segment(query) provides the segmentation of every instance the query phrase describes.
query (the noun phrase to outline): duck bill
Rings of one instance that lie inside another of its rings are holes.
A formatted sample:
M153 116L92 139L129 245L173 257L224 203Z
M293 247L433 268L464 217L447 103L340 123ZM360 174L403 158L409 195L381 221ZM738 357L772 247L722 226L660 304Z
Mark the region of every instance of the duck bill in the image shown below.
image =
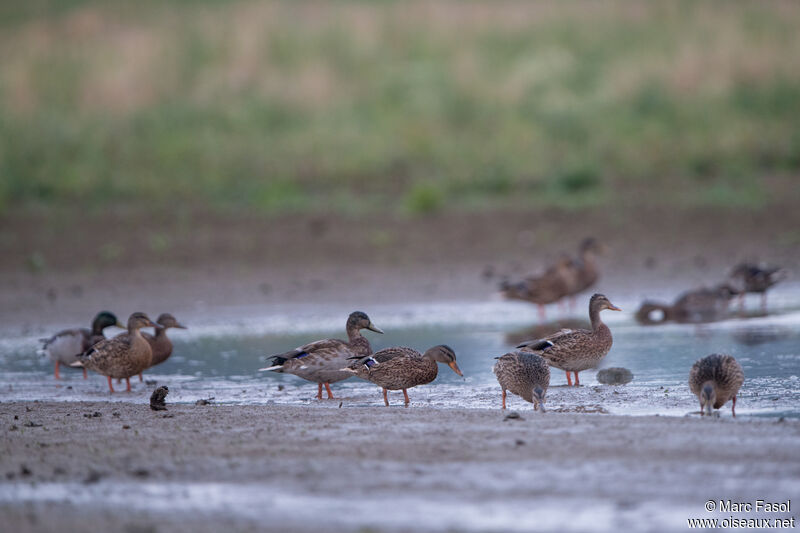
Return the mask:
M370 322L366 329L373 331L377 333L383 334L385 332Z
M453 362L448 363L448 366L458 375L463 377L463 374L455 361L451 361Z
M622 311L621 309L617 307L612 304L609 303L609 305L607 308L607 309L615 311Z
M151 327L155 328L156 330L160 329L164 329L164 326L161 325L157 323L151 322L150 322L148 326Z
M126 329L128 328L119 321L117 321L115 325L115 327L117 327L122 329Z
M179 329L188 329L187 327L179 323L177 323L172 327Z

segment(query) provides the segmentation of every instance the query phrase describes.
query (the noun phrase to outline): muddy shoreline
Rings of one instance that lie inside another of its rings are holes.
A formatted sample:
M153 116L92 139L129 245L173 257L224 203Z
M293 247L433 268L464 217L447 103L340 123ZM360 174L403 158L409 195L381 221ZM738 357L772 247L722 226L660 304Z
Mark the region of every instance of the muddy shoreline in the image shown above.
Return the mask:
M686 517L708 515L701 506L709 499L726 498L786 500L797 491L800 474L800 422L660 417L624 417L596 414L535 413L528 409L519 410L521 418L507 420L500 410L338 407L335 401L316 407L270 406L169 405L167 412L154 412L142 404L91 402L69 403L15 402L0 405L3 433L0 439L0 508L14 531L78 531L90 528L111 531L211 531L224 526L240 530L313 531L323 527L331 531L475 530L554 530L560 522L570 529L610 529L625 526L648 530L684 530ZM414 515L441 506L443 514L420 525ZM220 493L221 502L194 500L200 494ZM598 512L592 525L580 507ZM531 520L531 508L541 517L529 523L513 522ZM491 517L491 509L512 515ZM113 495L122 490L126 496L121 501Z

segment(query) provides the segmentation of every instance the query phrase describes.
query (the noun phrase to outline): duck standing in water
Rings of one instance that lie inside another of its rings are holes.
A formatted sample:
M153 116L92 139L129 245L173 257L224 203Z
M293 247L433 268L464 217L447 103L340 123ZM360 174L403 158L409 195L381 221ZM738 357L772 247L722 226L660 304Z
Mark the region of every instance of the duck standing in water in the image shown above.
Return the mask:
M128 322L128 332L110 339L103 340L93 346L85 353L80 355L77 361L70 366L82 366L107 377L109 389L113 394L112 378L125 379L127 384L126 391L131 392L130 377L138 374L150 366L152 359L152 350L148 342L141 333L141 328L150 327L160 328L160 326L152 322L145 313L137 312L130 316Z
M432 382L438 375L438 362L446 364L459 376L463 375L456 362L456 356L453 350L447 345L438 345L428 349L423 355L411 348L405 347L395 347L383 349L369 356L359 358L348 367L342 369L350 374L374 383L382 388L385 406L389 406L387 390L403 390L406 408L410 403L407 389Z
M365 313L356 311L349 315L346 325L348 340L330 339L321 340L310 343L281 354L270 356L272 365L268 367L259 369L259 371L268 371L283 372L295 375L301 378L318 383L317 399L322 399L322 390L324 385L329 399L334 398L329 384L352 377L353 373L341 370L351 357L365 357L372 354L372 350L368 340L360 334L362 329L367 329L379 333L384 332L376 327Z
M141 333L150 345L152 352L152 357L151 368L166 361L171 356L173 349L173 345L167 334L168 328L187 329L186 327L178 322L173 315L166 313L162 313L157 319L156 323L162 327L155 328L155 336L145 332Z
M550 380L550 372L548 364L544 358L537 354L519 350L499 356L493 370L502 390L502 409L506 409L507 390L534 404L534 410L545 411L545 396Z
M85 328L74 328L61 331L47 339L40 339L43 343L41 352L48 356L55 364L54 374L56 379L60 379L59 366L63 364L69 366L76 362L79 356L98 342L105 339L104 329L111 326L124 327L113 313L106 311L102 311L94 317L91 329ZM83 374L85 380L88 375L84 367Z
M541 339L529 341L520 344L517 348L540 355L546 360L549 365L566 371L568 385L572 386L570 371L575 373L575 386L579 385L579 372L590 368L594 368L609 351L613 341L609 327L600 319L600 312L605 309L620 311L620 309L612 304L604 294L594 294L591 298L589 304L589 312L592 329L562 330L554 334Z
M732 400L732 414L735 418L736 397L744 379L744 375L742 367L734 357L724 354L712 354L697 361L690 370L689 379L689 385L691 390L699 399L701 411L701 416L705 414L712 415L712 409L720 409L728 400Z
M739 303L740 311L744 310L744 298L747 293L756 293L761 294L761 305L762 311L766 313L767 307L767 290L784 279L787 275L786 271L778 267L761 266L750 263L743 263L736 266L731 272L729 276L729 280L739 296Z

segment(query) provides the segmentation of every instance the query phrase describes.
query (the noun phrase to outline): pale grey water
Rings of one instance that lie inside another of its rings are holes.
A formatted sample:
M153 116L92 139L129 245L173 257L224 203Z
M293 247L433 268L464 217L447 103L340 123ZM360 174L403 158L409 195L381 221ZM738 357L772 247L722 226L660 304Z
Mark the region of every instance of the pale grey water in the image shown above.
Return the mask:
M551 410L601 409L618 414L663 414L680 416L697 411L696 399L689 392L687 382L688 370L697 358L716 352L732 353L743 366L746 377L737 405L737 415L800 417L800 310L782 304L765 317L729 320L707 325L640 326L633 321L631 313L603 313L614 334L614 345L601 367L622 366L634 372L634 382L624 386L603 386L597 382L594 370L581 373L582 388L574 389L559 386L567 383L563 372L553 369L548 405ZM258 372L268 354L278 353L315 339L342 336L345 310L332 308L296 309L280 315L260 316L248 312L248 320L222 324L192 325L189 331L173 331L174 354L167 362L146 373L146 378L170 387L169 402L188 402L211 397L222 403L269 404L316 404L316 385L289 375ZM491 301L412 306L374 306L367 310L375 323L386 331L385 336L366 331L374 349L404 344L422 350L435 344L446 343L456 351L464 380L442 365L436 382L410 391L412 404L436 407L486 408L499 406L499 389L491 369L496 357L514 347L507 335L525 328L536 316L531 305ZM146 401L153 386L133 381L134 392L109 395L104 378L93 374L84 382L79 371L63 370L64 379L57 383L52 376L52 364L36 353L36 339L19 337L0 343L0 400L84 400ZM334 393L350 405L382 405L380 390L371 384L355 379L333 384ZM529 409L530 405L514 398L511 407ZM389 396L393 404L401 404L400 394ZM625 302L626 309L635 309L635 302ZM338 406L338 402L322 402L322 406ZM722 413L730 414L729 405Z

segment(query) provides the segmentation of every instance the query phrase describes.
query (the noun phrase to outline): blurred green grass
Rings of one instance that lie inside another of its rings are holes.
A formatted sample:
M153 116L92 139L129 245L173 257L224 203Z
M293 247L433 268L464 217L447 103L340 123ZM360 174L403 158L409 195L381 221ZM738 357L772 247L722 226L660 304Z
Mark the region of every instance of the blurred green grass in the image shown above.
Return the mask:
M800 3L782 1L631 2L411 1L143 2L60 0L39 0L0 6L0 210L58 207L99 210L133 207L147 211L168 211L183 206L268 212L371 212L388 209L421 214L443 209L524 208L546 206L569 209L637 204L758 209L799 199L800 155Z

